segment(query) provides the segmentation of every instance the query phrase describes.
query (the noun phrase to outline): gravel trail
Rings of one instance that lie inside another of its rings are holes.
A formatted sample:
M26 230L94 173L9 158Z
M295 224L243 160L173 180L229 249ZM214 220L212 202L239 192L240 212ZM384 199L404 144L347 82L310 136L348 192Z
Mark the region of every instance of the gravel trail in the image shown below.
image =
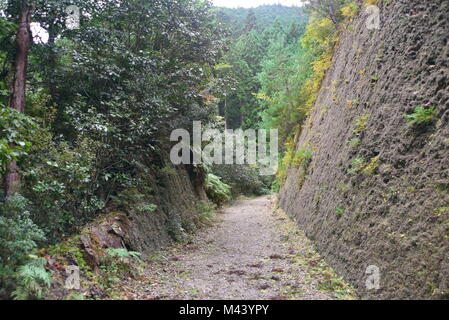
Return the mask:
M353 290L340 279L333 272L316 253L311 244L290 220L279 210L273 210L272 197L261 197L255 199L241 200L222 210L213 226L203 229L189 242L155 254L147 266L144 277L126 285L130 299L264 299L323 299L350 298Z

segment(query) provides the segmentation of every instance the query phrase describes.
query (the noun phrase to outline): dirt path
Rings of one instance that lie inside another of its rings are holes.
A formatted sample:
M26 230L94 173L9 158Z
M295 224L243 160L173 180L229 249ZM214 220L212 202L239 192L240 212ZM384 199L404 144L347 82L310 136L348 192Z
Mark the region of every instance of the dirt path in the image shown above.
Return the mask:
M217 221L213 226L203 230L187 244L177 246L167 251L154 255L145 273L145 281L138 280L125 285L130 299L330 299L351 297L352 289L336 276L318 256L307 239L299 232L294 224L281 211L273 212L273 204L268 196L255 199L238 201L218 215Z

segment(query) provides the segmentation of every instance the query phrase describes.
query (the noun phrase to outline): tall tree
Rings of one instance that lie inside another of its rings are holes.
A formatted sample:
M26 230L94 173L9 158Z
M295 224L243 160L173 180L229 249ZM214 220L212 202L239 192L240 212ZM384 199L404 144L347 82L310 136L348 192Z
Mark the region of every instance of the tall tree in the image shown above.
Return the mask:
M30 27L32 8L26 1L21 1L20 6L20 12L18 22L18 29L16 39L16 52L14 62L14 78L12 88L12 94L10 100L10 107L24 113L25 107L25 96L27 72L28 55L31 38L31 31ZM11 161L7 166L5 181L5 195L8 196L18 191L20 182L19 168L16 161Z

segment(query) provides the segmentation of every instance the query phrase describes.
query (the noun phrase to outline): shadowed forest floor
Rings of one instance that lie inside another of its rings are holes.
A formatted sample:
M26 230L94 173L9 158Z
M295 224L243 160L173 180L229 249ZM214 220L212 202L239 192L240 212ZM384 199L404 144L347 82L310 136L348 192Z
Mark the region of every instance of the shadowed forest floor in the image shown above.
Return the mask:
M142 275L136 279L123 283L121 295L129 299L281 299L349 299L354 298L355 291L333 272L317 254L310 243L291 220L280 210L274 210L270 196L247 200L240 200L220 212L213 226L199 231L197 236L187 243L177 245L166 251L157 252L150 257Z

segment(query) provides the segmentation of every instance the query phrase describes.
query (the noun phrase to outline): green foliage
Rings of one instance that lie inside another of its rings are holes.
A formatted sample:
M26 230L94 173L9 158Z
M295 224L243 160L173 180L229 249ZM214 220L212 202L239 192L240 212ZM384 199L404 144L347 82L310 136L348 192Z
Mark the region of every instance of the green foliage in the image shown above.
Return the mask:
M47 262L45 258L38 258L36 257L25 265L19 267L17 273L17 287L13 294L14 299L17 300L42 299L45 295L51 285L52 278L51 273L46 271L45 266Z
M91 267L87 263L85 259L83 251L80 248L80 236L76 235L62 242L48 248L48 252L50 256L64 259L68 259L69 261L73 261L81 270L86 271L91 271Z
M412 125L419 125L428 123L433 122L435 115L436 107L432 106L426 109L421 106L417 106L412 114L404 116L408 123Z
M365 131L367 127L368 122L370 118L370 115L364 115L357 117L354 123L354 128L352 132L354 134L358 134Z
M211 224L215 221L216 213L216 205L208 201L201 201L198 205L198 211L200 212L199 219L201 224L208 226L213 225Z
M157 205L149 203L147 203L138 207L138 210L141 212L155 212L158 207Z
M275 190L279 190L281 185L283 184L286 178L287 173L288 169L292 162L294 158L295 154L295 149L294 151L295 145L294 143L290 138L289 141L285 144L286 150L281 159L280 164L276 178L276 180L274 188Z
M351 167L348 171L348 173L353 174L359 173L363 170L366 165L365 159L360 157L356 157L358 158L353 159L351 163Z
M310 12L321 18L327 19L331 21L336 25L343 21L344 17L341 11L342 8L349 3L350 5L355 2L352 0L311 0L306 3L306 9Z
M270 29L277 22L284 26L289 26L295 23L301 22L301 20L307 20L307 17L301 8L297 7L290 7L279 5L265 5L254 8L217 8L216 10L217 16L219 21L230 26L232 29L232 33L238 36L242 34L245 30L248 31L248 22L252 22L253 28L260 32L266 29ZM252 20L248 18L252 16Z
M327 1L315 0L310 2L306 7L311 14L310 21L303 36L300 40L301 49L297 50L298 59L293 66L299 71L294 72L294 76L280 76L281 79L288 78L284 82L284 87L281 83L280 89L275 89L273 93L268 94L266 89L260 92L260 96L269 97L262 102L268 105L262 116L266 127L274 125L280 128L280 139L286 150L281 160L275 186L276 191L285 180L287 170L295 156L293 149L294 145L294 137L301 131L301 126L307 119L315 103L326 72L331 65L333 52L335 45L339 40L337 34L338 27L340 23L356 14L358 7L354 5L354 1L341 0L337 1L331 0ZM356 127L353 133L358 134L366 129L369 116L364 116L356 120ZM285 95L279 95L279 99L276 98L279 92L286 90L295 94L286 100ZM301 187L306 175L306 171L301 168L298 183ZM359 144L360 140L353 140L349 143L354 146ZM283 73L272 72L272 78L276 78L276 75ZM295 80L290 84L290 78ZM270 83L277 81L266 81Z
M257 128L261 125L261 121L269 121L269 115L264 113L267 108L271 106L270 100L275 98L268 92L270 88L264 88L264 86L279 79L278 84L272 84L281 88L282 78L286 79L296 73L291 67L293 57L298 46L297 41L303 32L305 23L307 19L300 8L292 8L280 6L263 6L255 9L218 9L219 19L225 22L230 22L234 28L230 38L232 42L229 51L225 57L225 64L233 67L223 71L220 75L228 84L225 89L220 104L221 115L225 117L228 128ZM273 74L277 74L279 70L285 70L285 77L273 77ZM276 98L276 103L282 103L282 97ZM265 18L270 15L270 19Z
M348 143L352 148L357 148L361 143L361 139L359 138L353 138L349 140Z
M48 239L52 242L59 240L61 234L73 232L75 228L81 226L93 218L98 211L105 205L98 195L100 184L106 182L98 179L98 170L95 166L98 161L96 151L97 144L88 138L73 144L63 141L55 141L50 132L41 130L41 134L35 137L30 156L26 160L25 165L27 169L23 173L24 186L23 193L31 202L31 210L33 214L34 221L40 225L46 232Z
M346 210L344 207L338 206L336 209L336 213L337 217L342 217L344 214Z
M293 161L292 166L299 168L298 179L297 184L299 189L302 187L305 181L306 177L308 173L308 169L313 156L313 153L306 147L301 147L296 153L294 158Z
M106 256L101 259L101 266L100 264L101 275L100 284L107 290L112 290L116 283L120 282L123 277L132 275L133 270L131 267L133 262L139 262L141 254L138 252L129 251L124 248L107 248L106 251Z
M367 166L363 169L363 173L367 175L371 175L378 169L380 160L380 156L377 156L372 158Z
M114 202L118 205L125 210L135 210L136 212L144 214L150 212L155 212L158 208L158 206L148 201L146 194L142 193L136 188L131 188L122 191L116 196L113 197Z
M447 206L445 207L436 208L434 211L434 212L436 216L440 216L444 215L449 214L449 206Z
M380 156L375 156L367 163L364 158L360 157L353 159L351 163L351 167L348 171L349 174L357 174L362 173L366 175L371 175L378 169L380 162Z
M297 151L293 159L292 164L293 166L297 168L304 164L306 162L310 161L313 156L313 152L308 149L308 148L303 146Z
M0 104L0 175L4 175L6 164L14 160L18 160L22 157L27 155L29 150L30 150L31 144L30 140L32 135L36 133L36 123L29 117L21 112L4 106Z
M342 15L346 18L351 18L353 17L359 12L360 8L355 2L356 1L351 1L340 9Z
M38 244L46 240L43 232L31 219L31 215L28 210L29 206L29 201L17 194L8 198L2 203L0 203L0 241L1 245L0 252L0 297L11 291L14 286L15 276L15 271L17 267L26 263L30 257L27 255L37 248Z
M132 251L129 251L125 248L107 248L106 251L109 257L114 258L118 258L121 262L125 263L129 263L129 261L133 259L135 260L139 260L141 255L141 253Z
M227 202L231 200L231 187L228 185L222 182L221 178L213 174L209 173L206 178L205 185L206 192L210 200L219 206L220 206Z
M287 46L282 43L282 38L273 43L269 49L268 54L262 63L262 71L258 74L262 87L259 93L259 97L267 97L264 99L259 99L259 103L262 107L261 115L263 128L279 128L281 143L285 141L290 134L294 132L299 123L305 120L306 114L305 110L298 106L308 97L303 95L300 89L304 85L308 78L313 73L311 62L314 57L300 47L298 41Z
M324 76L331 63L333 48L337 39L335 26L330 19L313 15L300 42L295 43L284 49L273 47L272 58L265 63L265 68L260 75L263 86L260 92L271 99L259 102L265 106L262 115L263 122L262 126L267 128L272 127L280 128L280 141L283 145L298 132L309 115L314 104Z

